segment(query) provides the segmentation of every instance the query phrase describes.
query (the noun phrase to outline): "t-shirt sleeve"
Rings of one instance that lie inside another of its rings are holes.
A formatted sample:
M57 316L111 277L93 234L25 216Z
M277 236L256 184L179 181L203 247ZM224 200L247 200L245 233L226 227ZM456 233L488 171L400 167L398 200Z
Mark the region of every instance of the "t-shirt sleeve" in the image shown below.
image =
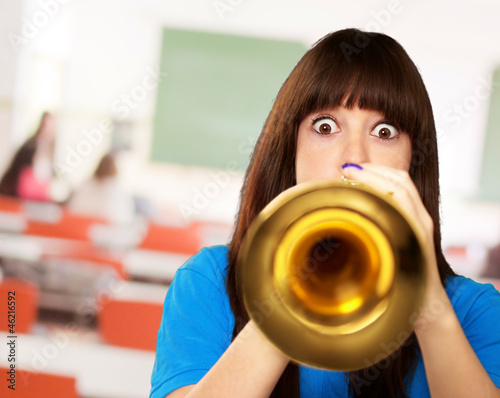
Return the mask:
M234 322L230 314L230 310L224 284L225 279L220 270L220 262L209 249L204 249L185 264L177 271L175 278L168 290L164 305L162 320L158 332L156 357L151 380L151 387L150 398L163 398L171 392L183 386L197 383L217 361L230 344Z
M479 284L469 279L465 279L458 284L452 301L456 301L455 308L465 334L468 339L478 358L496 386L500 389L500 294L491 284Z

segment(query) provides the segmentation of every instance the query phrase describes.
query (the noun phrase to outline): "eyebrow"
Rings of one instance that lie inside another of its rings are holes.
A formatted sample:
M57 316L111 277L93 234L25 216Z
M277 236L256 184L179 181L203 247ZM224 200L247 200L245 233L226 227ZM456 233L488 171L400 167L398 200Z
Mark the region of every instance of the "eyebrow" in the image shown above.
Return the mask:
M312 124L313 124L322 118L328 118L332 120L338 124L341 124L337 117L332 115L337 108L342 108L349 109L344 107L338 107L332 110L322 110L311 113L313 115L310 120ZM401 133L401 129L396 123L391 121L387 119L385 115L384 115L378 111L374 110L366 109L366 111L371 111L377 114L378 120L369 127L370 131L374 129L378 125L384 123L392 126L396 128Z

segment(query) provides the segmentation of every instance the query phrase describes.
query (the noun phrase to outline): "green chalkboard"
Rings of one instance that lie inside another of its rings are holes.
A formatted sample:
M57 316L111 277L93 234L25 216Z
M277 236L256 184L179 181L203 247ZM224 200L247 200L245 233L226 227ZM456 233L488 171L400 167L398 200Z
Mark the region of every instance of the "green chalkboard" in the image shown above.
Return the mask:
M493 89L491 92L485 141L484 146L482 169L480 184L480 199L492 201L500 202L500 112L500 91ZM492 85L494 89L500 84L500 67L494 72Z
M220 168L232 167L243 171L247 166L252 144L260 132L281 85L307 49L302 43L184 30L164 29L163 35L160 71L169 75L159 81L151 155L152 161Z

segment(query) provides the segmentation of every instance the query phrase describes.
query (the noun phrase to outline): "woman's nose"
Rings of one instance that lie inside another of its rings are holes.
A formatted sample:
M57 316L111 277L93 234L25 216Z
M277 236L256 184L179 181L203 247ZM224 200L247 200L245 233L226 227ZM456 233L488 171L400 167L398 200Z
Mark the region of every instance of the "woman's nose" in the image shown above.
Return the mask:
M355 134L351 133L346 135L344 144L342 160L343 162L340 164L350 163L354 163L356 164L369 162L369 157L368 144L361 134Z

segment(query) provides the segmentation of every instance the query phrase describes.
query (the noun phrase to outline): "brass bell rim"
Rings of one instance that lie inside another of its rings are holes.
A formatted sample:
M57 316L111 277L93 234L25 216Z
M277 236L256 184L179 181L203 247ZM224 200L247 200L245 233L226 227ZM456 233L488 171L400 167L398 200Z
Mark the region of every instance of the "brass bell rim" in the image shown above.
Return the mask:
M318 368L342 371L361 369L380 361L396 350L412 332L411 317L418 313L419 305L422 299L426 274L423 265L423 240L411 220L391 198L361 184L354 186L332 181L311 181L294 187L282 193L261 212L248 231L240 257L240 278L245 306L259 328L275 347L296 362ZM358 205L350 203L357 212L364 213L368 207L389 213L389 217L404 227L404 231L391 232L387 226L381 227L388 232L388 239L396 254L396 268L393 287L386 298L379 305L385 307L383 312L361 328L334 328L297 318L277 291L273 279L274 253L289 225L309 207L314 211L320 208L346 207L346 200L341 193L348 189L351 201L359 201ZM422 258L414 259L412 269L402 265L401 250L404 258L405 249L398 240L403 236L410 240ZM257 316L264 302L273 308L272 316ZM293 211L299 212L295 218L288 215L287 221L276 224L276 220ZM352 200L353 191L358 199Z

